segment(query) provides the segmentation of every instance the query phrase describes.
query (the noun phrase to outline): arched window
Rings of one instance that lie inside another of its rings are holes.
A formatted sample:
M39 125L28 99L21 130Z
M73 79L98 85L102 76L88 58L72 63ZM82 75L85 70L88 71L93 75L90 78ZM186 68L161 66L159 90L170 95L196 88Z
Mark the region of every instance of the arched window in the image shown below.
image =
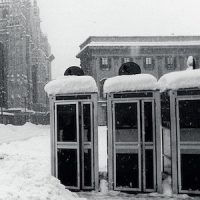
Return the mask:
M120 68L119 67L119 71L118 74L121 75L128 75L135 74L139 74L141 73L141 69L139 65L133 62L129 62L122 64Z

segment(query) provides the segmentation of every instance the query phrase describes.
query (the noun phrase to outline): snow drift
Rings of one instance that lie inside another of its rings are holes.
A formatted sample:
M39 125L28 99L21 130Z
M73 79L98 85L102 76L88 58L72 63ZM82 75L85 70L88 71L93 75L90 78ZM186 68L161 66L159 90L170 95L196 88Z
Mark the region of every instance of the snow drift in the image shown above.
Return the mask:
M17 127L12 125L1 125L0 139L1 141L1 136L3 137L2 142L6 140L4 132L8 132L7 141L8 142L15 139L20 141L15 141L11 143L4 143L0 145L0 200L71 200L80 199L77 194L73 193L66 189L64 185L61 184L59 180L54 177L50 175L50 147L49 126L39 126L28 123L27 125ZM32 136L33 138L29 139L27 138ZM22 134L20 137L20 129ZM25 133L28 135L25 138ZM21 141L19 140L24 139Z

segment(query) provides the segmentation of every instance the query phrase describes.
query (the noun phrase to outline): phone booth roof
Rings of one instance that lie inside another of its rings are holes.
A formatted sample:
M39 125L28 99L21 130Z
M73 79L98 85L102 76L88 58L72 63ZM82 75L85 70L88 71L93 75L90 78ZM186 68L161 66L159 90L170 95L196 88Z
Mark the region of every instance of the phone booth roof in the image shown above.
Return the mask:
M106 94L110 93L127 92L125 91L129 92L149 90L157 90L157 79L153 76L149 74L137 74L135 75L125 75L117 76L110 78L107 79L104 84L104 93Z
M45 90L49 96L51 95L55 96L56 95L73 94L88 93L97 93L98 91L98 89L95 80L90 76L76 76L72 75L74 76L63 76L51 81L45 85Z
M176 90L183 89L196 88L200 88L200 69L196 69L194 70L188 70L172 72L164 75L158 80L158 88L159 88L161 92L163 92L167 90Z

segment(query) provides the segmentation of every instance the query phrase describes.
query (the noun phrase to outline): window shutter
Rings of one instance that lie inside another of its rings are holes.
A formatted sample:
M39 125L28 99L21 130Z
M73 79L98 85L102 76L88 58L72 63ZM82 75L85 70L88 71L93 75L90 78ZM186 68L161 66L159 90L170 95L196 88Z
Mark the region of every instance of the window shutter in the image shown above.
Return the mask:
M155 66L155 60L152 56L151 60L152 59L151 69L153 70Z
M199 58L197 57L193 58L195 59L195 69L198 69L199 67Z
M110 58L108 58L108 69L110 69L112 64L112 59Z
M146 57L141 58L143 59L143 66L146 70Z
M102 67L102 58L99 58L99 65L101 69Z
M176 69L177 65L177 59L178 58L174 57L173 62L173 69Z
M168 69L168 57L165 57L165 68Z

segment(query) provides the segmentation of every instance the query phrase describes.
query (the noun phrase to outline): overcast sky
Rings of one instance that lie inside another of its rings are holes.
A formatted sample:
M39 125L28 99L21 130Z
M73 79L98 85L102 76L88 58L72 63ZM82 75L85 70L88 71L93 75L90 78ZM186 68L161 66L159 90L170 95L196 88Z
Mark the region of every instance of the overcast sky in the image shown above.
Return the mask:
M38 4L40 8L41 24L43 32L47 34L55 59L52 64L52 70L53 78L62 75L67 67L73 65L79 65L79 59L76 59L76 55L79 51L79 45L90 36L126 36L149 35L200 35L200 0L38 0Z

